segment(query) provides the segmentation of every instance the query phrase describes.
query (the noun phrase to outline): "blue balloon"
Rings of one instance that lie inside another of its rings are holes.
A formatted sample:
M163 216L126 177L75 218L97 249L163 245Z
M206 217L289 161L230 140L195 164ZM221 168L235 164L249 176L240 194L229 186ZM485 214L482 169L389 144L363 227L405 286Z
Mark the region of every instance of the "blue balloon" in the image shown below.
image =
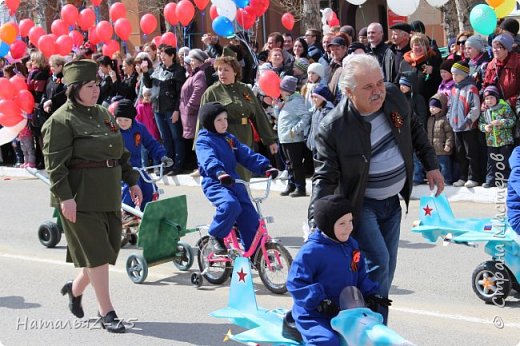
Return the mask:
M0 41L0 57L2 57L6 56L9 51L10 48L9 45L2 41Z
M250 1L251 0L233 0L238 8L245 8L248 4L249 6Z
M213 20L212 25L213 31L218 35L226 38L230 37L234 35L234 28L232 22L226 17L222 16L218 16Z
M490 6L483 4L479 4L472 9L470 13L470 21L471 25L475 31L481 34L486 36L492 34L495 30L497 23L497 17L495 11Z

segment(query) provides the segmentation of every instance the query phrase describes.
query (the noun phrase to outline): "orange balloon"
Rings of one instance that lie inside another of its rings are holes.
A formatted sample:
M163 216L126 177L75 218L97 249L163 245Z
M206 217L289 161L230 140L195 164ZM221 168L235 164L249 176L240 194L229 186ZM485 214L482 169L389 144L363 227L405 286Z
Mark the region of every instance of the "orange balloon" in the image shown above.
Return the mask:
M10 45L11 44L16 40L16 36L18 35L18 26L13 23L9 22L4 24L0 27L0 39L6 43Z
M493 8L495 8L499 6L504 3L505 0L486 0L487 4Z

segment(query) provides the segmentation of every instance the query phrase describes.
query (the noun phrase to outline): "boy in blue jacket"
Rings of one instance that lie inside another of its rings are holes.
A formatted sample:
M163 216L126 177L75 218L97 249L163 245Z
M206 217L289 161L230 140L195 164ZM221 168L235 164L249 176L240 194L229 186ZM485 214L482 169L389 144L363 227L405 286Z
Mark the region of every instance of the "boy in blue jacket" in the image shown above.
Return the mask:
M141 167L141 152L143 145L154 160L161 161L167 167L173 166L173 160L166 156L166 151L164 147L150 135L145 126L135 120L137 113L132 101L127 99L122 99L118 101L114 111L114 115L117 123L120 128L126 149L131 152L130 162L133 167ZM148 202L152 201L153 197L153 188L152 183L147 183L141 176L137 182L142 191L143 197L140 208L143 210ZM134 204L131 198L128 185L124 183L122 194L122 202L134 208Z
M339 297L342 290L348 286L355 286L360 289L370 309L377 309L379 305L387 307L391 305L391 300L377 295L378 284L370 280L366 271L364 256L362 256L357 243L350 235L353 229L352 220L352 207L349 201L338 195L330 195L317 200L314 205L314 217L317 228L309 237L298 253L291 266L287 282L287 287L294 300L292 314L298 330L302 335L305 345L325 345L329 346L340 345L340 337L331 327L330 322L339 312Z
M230 232L236 221L244 247L244 250L248 250L253 240L259 224L259 216L251 201L244 185L240 184L234 184L234 180L239 178L236 169L237 162L255 174L263 174L267 177L277 178L278 170L271 167L269 160L264 156L254 152L247 146L239 142L235 136L227 132L228 123L227 118L227 112L224 106L217 102L210 102L203 105L199 110L199 121L202 128L199 132L195 147L202 183L203 192L212 204L216 206L216 213L209 228L210 242L216 255L226 255L227 250L223 240Z

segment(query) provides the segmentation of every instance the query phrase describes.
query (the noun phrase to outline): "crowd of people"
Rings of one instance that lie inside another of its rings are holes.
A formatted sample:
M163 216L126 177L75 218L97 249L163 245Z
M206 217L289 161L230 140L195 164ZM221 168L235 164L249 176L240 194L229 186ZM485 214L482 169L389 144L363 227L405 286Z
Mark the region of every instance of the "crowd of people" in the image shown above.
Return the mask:
M394 24L390 29L390 40L385 42L383 28L380 23L372 23L358 32L348 25L333 28L322 37L320 30L309 29L301 36L276 32L269 34L266 44L261 48L244 33L237 33L224 48L215 34L207 33L201 39L206 49L183 47L179 49L147 43L132 55L117 53L110 57L101 55L88 41L77 51L66 57L56 55L46 59L40 51L33 49L22 62L3 63L3 76L23 75L37 103L28 125L12 144L12 148L3 148L4 161L11 161L17 167L43 167L41 126L65 101L66 84L62 80L62 68L67 61L79 57L93 59L99 66L100 94L97 103L106 107L120 99L132 100L137 110L136 120L143 124L154 138L162 143L175 164L164 172L170 175L185 173L198 175L194 144L198 128L197 115L201 104L214 101L222 103L230 113L230 132L238 136L239 140L268 157L278 169L289 171L290 183L282 194L295 197L306 196L305 177L313 173L314 136L320 120L345 97L339 83L346 57L352 54L367 54L375 56L380 64L386 82L395 83L405 95L411 108L427 131L430 142L434 145L446 183L461 187L494 186L497 175L506 179L509 173L508 164L497 166L493 158L499 155L506 163L518 136L516 116L520 79L518 20L505 19L498 26L495 34L486 39L472 32L464 31L449 41L447 57L443 58L436 41L425 35L425 26L420 22ZM277 100L267 96L258 83L259 77L267 69L279 75L281 95ZM414 184L424 184L425 173L420 161L414 158ZM142 165L159 163L142 150ZM247 178L251 175L239 167L240 175Z

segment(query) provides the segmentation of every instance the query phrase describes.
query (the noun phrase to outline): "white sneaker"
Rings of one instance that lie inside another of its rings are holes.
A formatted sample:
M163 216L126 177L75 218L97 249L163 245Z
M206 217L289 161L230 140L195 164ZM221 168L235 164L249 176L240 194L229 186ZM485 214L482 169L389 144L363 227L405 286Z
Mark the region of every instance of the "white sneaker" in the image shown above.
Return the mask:
M452 186L457 187L461 187L465 185L466 181L461 179L459 179L459 180L453 183Z
M471 188L481 185L475 181L471 180L469 180L463 185L467 188Z

